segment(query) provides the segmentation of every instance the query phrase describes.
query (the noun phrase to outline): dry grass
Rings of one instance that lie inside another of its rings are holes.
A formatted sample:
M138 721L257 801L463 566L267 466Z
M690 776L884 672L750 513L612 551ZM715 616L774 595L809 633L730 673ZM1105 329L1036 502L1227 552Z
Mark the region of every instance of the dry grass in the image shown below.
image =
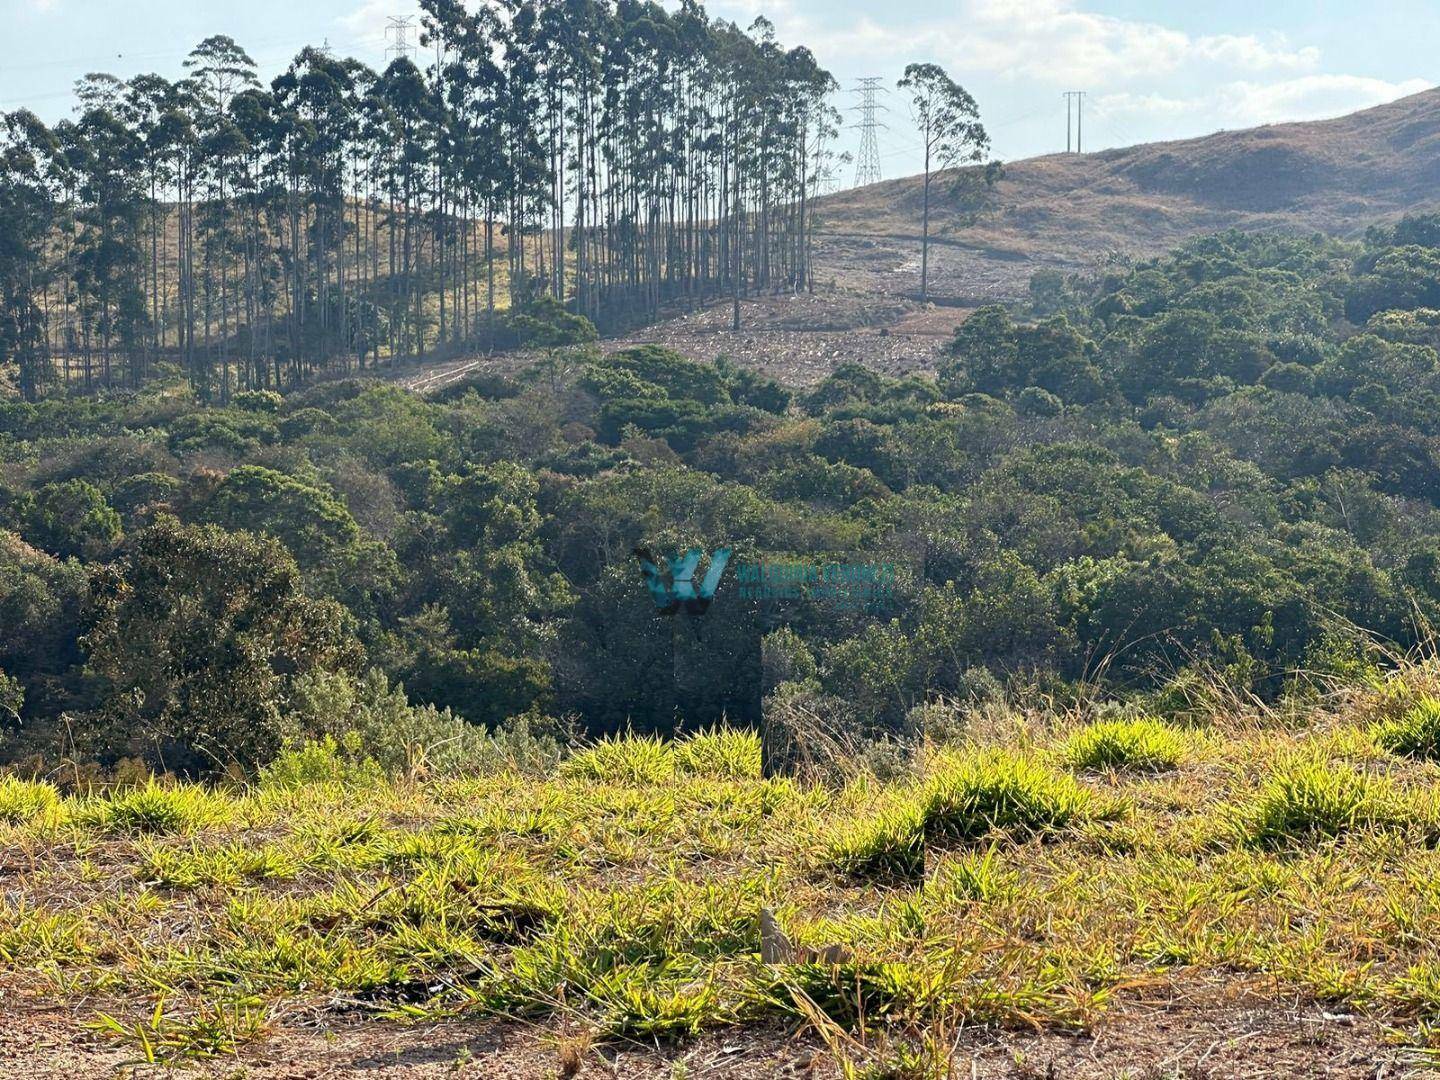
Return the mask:
M1381 750L1370 731L1433 689L1434 669L1417 667L1389 683L1284 714L1218 716L1154 772L1155 724L1109 733L1104 768L1080 767L1074 718L994 717L961 745L935 749L921 774L884 783L860 773L839 786L760 777L753 737L711 732L677 745L625 738L594 746L548 777L504 773L443 782L322 783L221 792L159 785L108 796L62 797L46 786L0 783L4 891L0 906L0 963L6 983L92 1011L93 1030L148 1059L225 1054L266 1033L280 1014L360 1009L389 1018L524 1017L571 1032L560 1069L596 1041L676 1042L710 1030L800 1024L818 1035L850 1075L941 1076L953 1034L976 1023L1076 1030L1096 1024L1133 988L1261 979L1277 999L1308 999L1385 1016L1423 1042L1440 1012L1437 764ZM793 948L779 965L760 960L760 910L770 909ZM1127 769L1124 758L1138 733L1146 767Z
M1113 256L1146 257L1160 254L1190 237L1231 228L1356 236L1374 221L1434 207L1436 200L1432 180L1438 157L1434 91L1428 91L1333 120L1283 124L1077 155L1053 154L1007 164L1004 177L974 221L950 197L945 173L932 186L930 291L939 302L981 303L1024 298L1031 273L1043 266L1094 272ZM838 273L850 286L914 295L918 292L922 185L919 177L905 177L827 196L817 202L817 264L822 274Z

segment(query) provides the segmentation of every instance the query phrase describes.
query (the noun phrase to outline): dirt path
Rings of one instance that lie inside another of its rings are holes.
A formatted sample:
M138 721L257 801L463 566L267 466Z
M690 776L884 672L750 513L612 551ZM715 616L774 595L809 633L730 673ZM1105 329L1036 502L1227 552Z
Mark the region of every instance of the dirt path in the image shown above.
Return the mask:
M0 1013L0 1076L45 1080L86 1080L111 1076L156 1077L172 1075L259 1080L359 1077L388 1080L462 1076L500 1080L542 1080L570 1076L631 1080L804 1078L824 1080L840 1075L833 1057L815 1036L776 1029L725 1031L672 1048L619 1045L588 1046L582 1039L542 1027L487 1020L406 1025L376 1020L282 1019L271 1035L234 1056L186 1063L175 1069L136 1063L134 1051L108 1044L82 1028L89 1012L25 1007L11 999ZM1361 1015L1329 1012L1312 1003L1281 1003L1215 982L1184 992L1143 992L1119 1005L1092 1031L1080 1034L969 1028L949 1036L953 1076L1017 1080L1230 1080L1313 1077L1334 1080L1386 1080L1429 1073L1423 1053L1399 1046L1381 1021ZM865 1051L851 1045L849 1053L863 1061Z

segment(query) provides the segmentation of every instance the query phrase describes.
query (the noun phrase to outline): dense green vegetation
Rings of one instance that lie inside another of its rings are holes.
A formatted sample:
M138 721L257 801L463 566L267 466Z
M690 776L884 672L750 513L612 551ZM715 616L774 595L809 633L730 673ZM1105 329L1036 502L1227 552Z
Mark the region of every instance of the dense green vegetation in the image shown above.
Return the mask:
M78 755L111 764L126 756L192 772L266 762L288 738L403 729L375 754L399 762L483 728L535 738L757 720L756 643L765 636L763 685L772 715L850 738L914 737L936 700L980 701L1098 685L1164 719L1205 707L1216 692L1276 701L1301 670L1350 676L1371 669L1374 644L1401 651L1423 638L1440 605L1440 319L1434 221L1415 219L1369 233L1364 243L1228 234L1193 241L1170 256L1089 282L1037 278L1030 313L987 307L960 326L937 379L892 379L849 365L800 395L727 362L696 363L659 348L564 348L514 378L489 372L427 401L383 382L330 381L290 395L240 393L227 407L201 406L180 389L0 404L0 682L8 757ZM659 552L734 545L737 560L882 561L898 566L897 587L879 612L812 600L742 601L731 573L703 621L657 619L630 552L638 544ZM378 726L377 710L406 720Z

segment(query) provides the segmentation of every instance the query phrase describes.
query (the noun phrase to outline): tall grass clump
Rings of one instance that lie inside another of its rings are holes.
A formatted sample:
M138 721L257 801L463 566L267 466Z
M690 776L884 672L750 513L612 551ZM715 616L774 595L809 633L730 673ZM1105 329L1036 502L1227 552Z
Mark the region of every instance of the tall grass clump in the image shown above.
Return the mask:
M671 751L675 767L681 772L727 779L758 779L761 774L761 741L758 733L746 730L718 728L713 730L697 732L672 744Z
M1383 750L1406 757L1432 759L1440 758L1440 699L1427 695L1420 695L1412 705L1399 716L1379 723L1372 730L1375 742Z
M824 856L825 864L841 875L869 880L916 881L923 879L925 868L925 805L912 799L899 802L870 817L848 821L829 838Z
M1241 825L1251 843L1273 848L1315 839L1336 838L1356 831L1400 825L1412 818L1388 781L1345 765L1335 765L1320 758L1298 758L1281 764L1267 779Z
M940 909L967 902L990 900L1011 887L1012 878L1002 868L995 847L982 851L971 850L960 856L948 858L932 871L932 876L925 882L924 897L929 906Z
M232 807L225 797L195 785L164 786L151 779L146 784L91 803L82 817L86 822L112 833L137 833L160 834L183 832L226 821L231 817Z
M1162 772L1177 767L1186 753L1187 743L1184 735L1172 726L1156 719L1140 718L1129 720L1101 721L1075 731L1061 747L1061 758L1071 767L1077 769L1111 769L1141 772Z
M11 775L0 777L0 823L16 824L29 822L45 814L58 805L60 799L54 786L45 781L24 780Z
M675 761L670 744L655 736L620 735L606 738L576 753L561 763L560 774L569 778L619 784L656 784L671 779L675 771Z
M1057 772L1019 754L998 752L975 758L941 760L930 783L925 815L926 839L971 842L997 830L1023 835L1059 830L1092 814L1095 799L1068 774Z

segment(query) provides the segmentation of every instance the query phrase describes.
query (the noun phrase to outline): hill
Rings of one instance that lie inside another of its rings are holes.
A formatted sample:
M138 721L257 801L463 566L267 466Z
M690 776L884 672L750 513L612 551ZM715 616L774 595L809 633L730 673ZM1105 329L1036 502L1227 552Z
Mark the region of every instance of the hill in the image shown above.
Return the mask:
M628 336L623 344L660 343L698 361L724 354L792 385L812 386L841 363L854 361L891 376L932 369L940 362L939 349L968 311L985 304L1026 299L1032 275L1043 269L1086 274L1105 266L1162 254L1189 238L1233 228L1359 237L1369 225L1439 205L1434 183L1440 178L1440 89L1335 119L1282 124L1080 155L1055 154L1011 163L976 215L947 191L955 172L942 173L932 187L931 310L918 307L922 178L905 177L825 196L816 203L815 295L755 297L743 305L741 334L732 332L729 305L673 317ZM495 361L473 359L427 369L416 378L421 389L442 385Z
M1281 124L1081 155L1052 155L1010 163L977 222L964 222L955 199L944 196L948 173L937 182L941 195L932 220L932 290L938 302L968 306L1022 294L1030 274L1046 265L1068 270L1094 268L1117 256L1153 256L1192 236L1227 229L1317 231L1343 238L1360 234L1371 223L1435 205L1440 174L1440 90L1432 90L1336 119ZM908 176L829 196L820 201L817 217L820 274L856 288L904 294L918 291L921 178Z

